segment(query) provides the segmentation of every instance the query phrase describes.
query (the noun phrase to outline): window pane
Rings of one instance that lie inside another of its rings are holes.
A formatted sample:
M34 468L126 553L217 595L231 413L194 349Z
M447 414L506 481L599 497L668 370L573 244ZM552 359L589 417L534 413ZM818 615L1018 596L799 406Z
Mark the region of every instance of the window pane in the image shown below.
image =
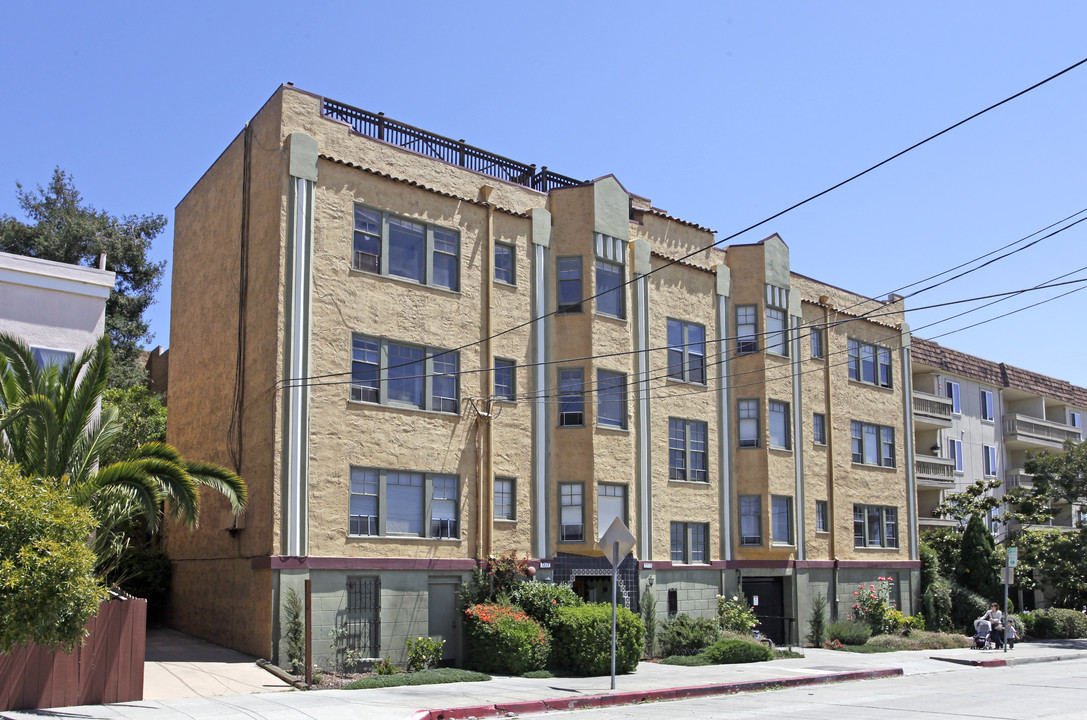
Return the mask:
M583 393L583 370L579 369L565 369L559 371L560 396L559 405L559 426L579 426L584 424Z
M457 482L455 477L449 476L433 476L432 481L431 524L431 537L459 537L457 522L456 502L457 498Z
M667 357L669 377L680 380L684 380L684 352L683 323L677 320L667 319L667 336L668 350Z
M356 337L353 339L352 358L352 377L351 398L358 401L379 402L379 356L380 344L376 339Z
M458 286L458 268L459 264L456 256L443 253L435 252L433 258L433 285L447 288L453 290L457 290Z
M823 501L817 500L815 504L816 512L816 531L828 531L828 506L827 501Z
M868 545L872 547L883 547L882 536L882 513L880 507L867 507L868 535Z
M689 438L689 451L690 481L708 482L706 458L707 424L700 422L688 422L687 427Z
M864 464L879 465L879 449L878 426L868 424L864 424L863 428L864 436Z
M883 348L879 348L878 352L879 368L879 384L884 387L892 387L891 372L891 355L890 350Z
M863 505L854 505L854 535L855 547L864 547L866 544L865 521L865 510Z
M861 423L852 420L851 425L852 463L862 463L864 459L863 450L862 428Z
M596 263L596 291L598 295L596 299L596 307L598 312L617 317L624 317L624 307L622 290L620 286L622 279L622 266L602 261L598 259Z
M423 348L388 343L388 395L390 401L405 403L421 408L424 406L424 352Z
M860 346L861 356L861 381L874 384L876 380L875 354L876 348L871 345L863 344Z
M566 257L557 259L558 276L557 311L561 313L568 312L581 312L581 257Z
M378 211L356 206L354 213L355 228L354 241L354 253L353 266L357 269L376 273L380 271L381 237L381 215Z
M389 273L421 282L425 282L425 251L426 247L425 226L402 219L390 218L388 222L389 232Z
M495 249L494 272L495 280L511 284L515 283L514 266L514 253L512 247L504 244L496 244Z
M766 338L767 351L783 355L787 355L787 347L785 329L785 315L784 311L771 308L766 308L766 329L767 333Z
M820 444L826 444L825 421L825 415L816 412L813 416L813 441Z
M860 347L858 341L850 339L847 346L848 358L848 364L849 378L853 380L860 380Z
M445 412L457 413L459 409L457 386L457 353L443 353L439 355L435 355L432 360L434 374L432 380L432 394L434 410Z
M881 464L885 467L895 467L894 450L894 429L890 427L880 426L879 428L881 440Z
M788 425L788 404L776 401L769 401L770 446L781 448L789 448Z
M813 358L820 358L824 356L823 343L823 329L812 329L810 337L811 345L811 354Z
M498 398L512 401L515 400L515 371L513 361L495 359L494 393Z
M706 524L697 523L689 525L690 537L690 563L707 563L706 540Z
M742 305L736 307L736 322L737 352L741 354L754 352L758 350L756 318L756 305Z
M597 383L598 411L598 424L619 427L625 427L625 393L626 377L621 373L598 370Z
M783 497L772 497L772 538L774 542L785 543L792 543L791 524L791 498Z
M741 545L756 545L761 544L761 523L760 519L761 505L759 496L740 496L740 523Z
M892 507L883 508L885 523L885 537L886 541L885 546L891 548L898 547L897 532L897 509Z
M687 373L687 381L696 383L705 384L706 380L705 363L705 331L702 326L694 324L685 324L686 331Z
M351 491L349 503L349 535L379 535L377 498L378 490L378 471L352 468L351 473Z
M584 539L582 486L578 484L562 484L560 488L560 539L566 541L580 541Z
M423 476L419 474L387 472L386 477L386 496L388 505L386 523L387 533L423 535Z
M686 422L678 419L669 419L669 475L670 479L686 480L687 476L686 469Z
M616 517L626 523L626 487L621 485L613 485L601 484L598 488L598 522L597 531L601 536L609 528Z
M514 519L514 498L513 491L514 481L511 479L496 479L494 489L494 517L498 519L506 519L510 520Z
M758 401L754 400L740 400L738 403L739 415L740 420L739 425L740 447L758 447Z
M686 563L686 525L683 523L677 523L673 522L670 527L671 543L671 561L675 563Z

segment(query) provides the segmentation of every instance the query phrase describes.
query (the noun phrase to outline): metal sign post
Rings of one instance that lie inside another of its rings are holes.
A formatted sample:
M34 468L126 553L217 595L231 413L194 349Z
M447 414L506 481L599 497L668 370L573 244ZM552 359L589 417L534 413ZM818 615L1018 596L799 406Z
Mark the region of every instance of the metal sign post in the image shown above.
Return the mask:
M612 623L611 646L611 689L615 690L615 682L617 619L617 585L618 567L622 559L631 551L635 544L635 538L619 517L616 517L598 541L598 546L602 551L613 567L612 590Z
M1017 565L1018 548L1010 547L1007 550L1007 558L1006 567L1003 569L1002 578L1004 586L1004 625L1003 650L1006 654L1008 650L1008 629L1011 625L1008 611L1009 589L1010 585L1014 582L1014 569Z

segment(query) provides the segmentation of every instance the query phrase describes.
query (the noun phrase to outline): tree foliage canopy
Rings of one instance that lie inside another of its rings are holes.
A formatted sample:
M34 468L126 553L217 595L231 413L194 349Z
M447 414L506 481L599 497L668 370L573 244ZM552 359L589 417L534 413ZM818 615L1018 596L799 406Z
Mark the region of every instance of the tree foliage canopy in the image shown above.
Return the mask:
M97 610L99 602L105 598L105 589L94 574L95 556L86 541L95 526L93 516L87 508L77 506L49 479L24 477L16 466L0 461L0 614L0 654L32 641L43 646L57 646L70 650L82 641L84 624Z
M1062 452L1058 453L1039 451L1030 451L1023 470L1034 477L1029 493L1031 499L1038 503L1046 505L1061 504L1078 505L1087 501L1087 442L1077 443L1066 441Z
M100 253L107 253L106 268L116 273L116 283L106 303L106 331L110 338L116 364L110 383L115 387L126 387L143 382L143 372L137 361L142 344L149 340L149 326L143 315L154 300L154 294L159 287L165 264L152 262L148 257L152 241L166 226L166 218L161 215L131 215L119 217L97 210L84 202L70 175L57 166L48 185L32 191L17 183L17 195L20 207L30 222L26 223L6 215L0 215L0 251L89 267L97 267Z

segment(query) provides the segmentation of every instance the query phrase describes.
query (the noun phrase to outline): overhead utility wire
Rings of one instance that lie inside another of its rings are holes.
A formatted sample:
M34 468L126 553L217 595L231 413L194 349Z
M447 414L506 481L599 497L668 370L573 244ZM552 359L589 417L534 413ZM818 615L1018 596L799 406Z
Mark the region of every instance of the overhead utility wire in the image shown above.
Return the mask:
M1046 84L1080 66L1087 63L1087 57L1070 66L1012 95L977 112L850 177L741 230L678 258L672 259L640 276L623 282L615 290L634 283L638 280L685 260L744 234L864 176L909 152L959 127L966 123ZM538 322L548 317L558 314L557 309L485 337L442 352L456 352L475 346ZM608 290L582 299L582 303L594 299L612 290ZM276 383L295 381L295 378L283 378ZM325 376L309 376L317 379ZM435 356L431 355L423 359L428 359Z

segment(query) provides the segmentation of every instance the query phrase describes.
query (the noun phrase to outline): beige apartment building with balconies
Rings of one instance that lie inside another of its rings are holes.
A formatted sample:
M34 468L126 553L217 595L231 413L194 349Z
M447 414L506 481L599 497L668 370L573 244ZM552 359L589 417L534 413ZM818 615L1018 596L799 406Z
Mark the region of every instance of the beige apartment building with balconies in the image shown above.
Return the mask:
M780 640L803 637L812 594L827 594L833 610L847 612L855 582L897 577L900 608L911 612L918 574L908 331L900 298L872 300L792 272L783 239L717 248L712 230L657 209L611 176L581 182L300 90L282 85L177 207L172 297L169 440L185 452L235 467L250 485L250 509L237 524L216 497L204 502L199 533L174 533L167 544L175 568L169 621L183 630L283 663L284 595L312 582L315 656L328 662L328 630L342 630L349 644L367 656L400 658L406 638L426 634L445 638L448 660L461 657L455 590L482 558L513 551L530 558L541 582L567 583L588 600L610 597L611 570L595 543L615 517L622 518L638 541L619 571L619 600L636 610L642 593L655 593L661 618L676 612L713 616L716 594L742 592L757 600L764 631Z

